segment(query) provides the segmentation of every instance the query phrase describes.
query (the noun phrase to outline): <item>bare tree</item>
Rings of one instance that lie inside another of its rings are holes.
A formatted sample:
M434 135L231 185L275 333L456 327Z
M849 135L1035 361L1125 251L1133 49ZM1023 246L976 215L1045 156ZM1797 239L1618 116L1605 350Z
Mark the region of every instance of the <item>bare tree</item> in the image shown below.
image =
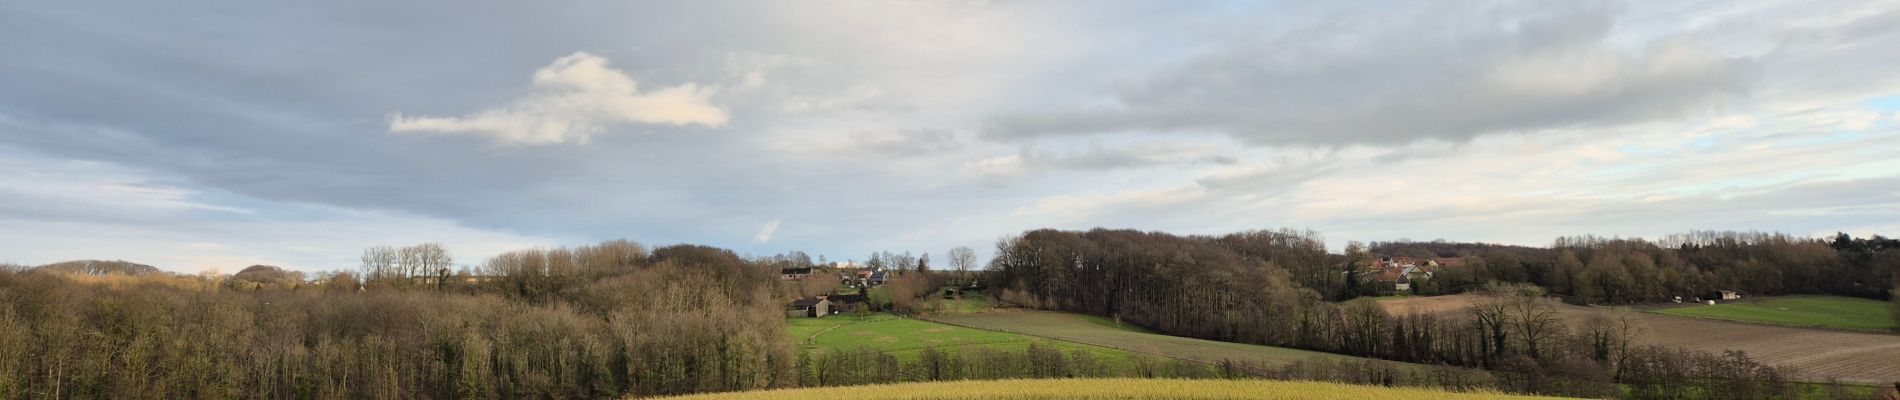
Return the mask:
M1564 331L1564 324L1552 302L1526 290L1509 299L1509 324L1530 357L1537 360L1543 360L1542 349Z
M413 268L414 272L410 277L421 276L434 276L440 279L447 275L452 264L453 260L444 247L438 243L427 243L409 247L408 249L413 255L416 264Z
M389 246L375 246L364 250L361 260L360 277L366 285L375 282L383 282L391 280L402 274L399 270L401 262L401 256L396 248Z
M1627 316L1620 316L1615 319L1600 315L1592 318L1587 326L1583 328L1582 336L1589 342L1593 357L1605 366L1609 367L1615 379L1620 381L1628 370L1628 361L1635 341L1642 329Z
M976 255L974 250L968 247L963 246L959 246L950 250L947 257L951 268L957 272L957 276L960 281L967 276L969 270L976 265Z
M1505 353L1508 347L1509 331L1506 324L1509 305L1507 298L1508 294L1493 290L1489 295L1478 301L1471 307L1472 321L1480 335L1478 345L1481 359L1488 366L1494 366L1501 355Z

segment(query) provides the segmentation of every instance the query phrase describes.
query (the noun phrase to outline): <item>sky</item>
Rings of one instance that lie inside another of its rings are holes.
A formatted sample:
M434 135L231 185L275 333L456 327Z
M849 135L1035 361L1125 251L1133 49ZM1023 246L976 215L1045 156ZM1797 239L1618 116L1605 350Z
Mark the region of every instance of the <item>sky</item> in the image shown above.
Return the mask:
M465 266L509 250L628 239L651 245L700 243L760 256L798 249L833 260L859 260L879 249L939 255L959 245L987 254L997 239L1031 229L1127 228L1199 235L1286 227L1320 231L1334 250L1351 241L1448 239L1543 246L1563 235L1651 237L1694 230L1763 230L1800 235L1900 233L1900 1L1264 1L559 1L454 0L285 2L209 0L166 2L0 0L0 261L32 265L75 259L126 259L180 272L230 271L261 263L308 271L354 268L364 247L440 242Z

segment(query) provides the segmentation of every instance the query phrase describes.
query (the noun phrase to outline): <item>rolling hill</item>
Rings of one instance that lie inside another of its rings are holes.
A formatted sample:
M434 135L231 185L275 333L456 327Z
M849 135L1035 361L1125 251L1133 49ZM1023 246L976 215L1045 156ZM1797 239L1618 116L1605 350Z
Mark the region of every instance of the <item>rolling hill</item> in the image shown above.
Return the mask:
M118 275L141 276L162 273L161 269L148 265L140 264L119 260L108 261L100 260L75 260L37 266L34 270L44 272L86 275Z
M931 348L946 350L981 347L999 350L1020 351L1032 343L1052 346L1065 352L1084 351L1116 367L1125 367L1131 363L1133 355L1127 351L1104 347L1067 342L1029 335L957 326L878 313L862 319L852 316L838 316L822 318L788 318L788 331L798 343L803 351L812 352L840 351L863 347L891 354L905 361L914 360L922 349Z
M1226 360L1241 361L1264 366L1277 366L1310 359L1357 359L1357 357L1277 347L1199 339L1150 333L1135 327L1116 324L1112 321L1098 317L1048 311L1009 310L978 313L935 315L928 319L946 324L1044 337L1070 342L1113 348L1171 358L1210 363Z

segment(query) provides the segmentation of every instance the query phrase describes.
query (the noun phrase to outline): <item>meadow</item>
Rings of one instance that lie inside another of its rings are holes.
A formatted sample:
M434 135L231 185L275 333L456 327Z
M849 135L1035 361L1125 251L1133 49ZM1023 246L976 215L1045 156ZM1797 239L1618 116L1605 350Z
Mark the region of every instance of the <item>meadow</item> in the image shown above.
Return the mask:
M812 400L827 399L878 400L949 400L1002 399L1081 400L1133 399L1144 400L1259 399L1267 400L1450 399L1472 400L1549 399L1554 398L1481 393L1461 393L1426 389L1396 388L1325 383L1253 380L1093 379L962 381L776 390L670 397L665 399L688 400L712 399L749 400Z
M1125 350L1158 356L1208 363L1215 363L1224 360L1241 361L1264 366L1279 366L1310 359L1356 359L1356 357L1276 347L1216 341L1155 334L1135 326L1117 323L1111 319L1067 313L1023 310L1010 310L973 314L950 314L930 316L931 320L955 325L1058 339L1064 341Z
M948 350L976 347L1019 352L1027 348L1030 343L1038 343L1061 350L1065 353L1084 351L1112 366L1121 367L1132 364L1133 356L1130 352L1112 348L1052 340L1031 335L963 327L916 319L905 318L886 313L875 313L862 318L850 315L843 315L820 318L787 318L788 332L804 352L821 352L868 348L892 355L903 361L914 361L922 349L929 348Z
M1713 305L1694 305L1661 309L1652 311L1659 314L1766 324L1851 330L1879 331L1900 329L1900 321L1895 320L1890 303L1869 299L1834 296L1790 296L1756 299Z

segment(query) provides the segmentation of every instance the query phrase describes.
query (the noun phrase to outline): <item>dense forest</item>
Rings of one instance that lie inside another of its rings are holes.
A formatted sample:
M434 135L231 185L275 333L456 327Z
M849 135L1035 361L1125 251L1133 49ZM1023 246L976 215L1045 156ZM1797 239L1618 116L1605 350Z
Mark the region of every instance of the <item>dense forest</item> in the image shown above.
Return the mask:
M729 251L699 246L668 246L650 251L629 241L570 249L534 250L505 254L488 263L479 278L446 273L446 256L428 245L401 249L370 249L361 273L336 273L314 284L295 283L273 286L189 276L77 275L0 271L0 398L585 398L783 387L797 385L796 356L783 332L774 271L756 268ZM268 269L246 270L258 276Z

